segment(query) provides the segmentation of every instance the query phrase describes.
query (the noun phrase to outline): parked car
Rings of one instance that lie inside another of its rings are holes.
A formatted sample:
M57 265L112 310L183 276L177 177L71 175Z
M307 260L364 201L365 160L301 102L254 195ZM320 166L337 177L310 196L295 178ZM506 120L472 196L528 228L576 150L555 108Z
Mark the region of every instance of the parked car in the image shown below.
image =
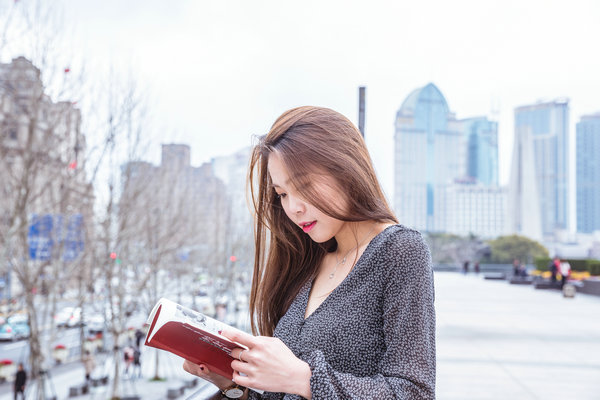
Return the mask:
M88 332L93 334L94 333L103 333L105 326L105 318L99 313L95 313L91 314L86 314L85 319L84 317L86 327Z
M15 340L24 339L29 338L31 332L27 315L21 314L15 314L8 318L7 321L11 326L13 330L15 336Z
M15 333L13 328L4 318L0 319L0 340L5 341L12 341L16 340Z
M81 324L81 307L65 307L54 316L55 325L58 327L72 327L77 326Z

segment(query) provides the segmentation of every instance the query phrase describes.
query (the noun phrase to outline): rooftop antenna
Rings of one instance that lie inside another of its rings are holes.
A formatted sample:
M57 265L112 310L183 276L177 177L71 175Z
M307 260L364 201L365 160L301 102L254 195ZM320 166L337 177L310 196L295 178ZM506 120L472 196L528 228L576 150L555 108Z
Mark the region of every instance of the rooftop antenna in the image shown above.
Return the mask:
M364 127L365 121L365 97L366 87L364 86L360 86L359 89L359 110L358 127L364 139L365 135Z
M498 122L499 118L500 110L501 106L500 104L500 100L497 98L492 97L490 104L490 114L491 120Z

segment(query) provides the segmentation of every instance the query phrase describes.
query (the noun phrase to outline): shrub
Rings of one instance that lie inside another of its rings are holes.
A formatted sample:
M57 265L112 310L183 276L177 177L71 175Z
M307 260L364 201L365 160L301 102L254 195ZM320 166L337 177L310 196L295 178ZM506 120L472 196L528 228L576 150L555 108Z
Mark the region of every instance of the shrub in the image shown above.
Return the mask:
M551 260L550 258L536 258L535 261L536 269L540 271L547 271L549 270L548 265Z
M591 260L588 265L588 269L591 275L596 275L596 276L600 275L600 261L596 260Z
M561 259L561 263L563 261L568 262L571 266L572 271L576 271L583 272L588 271L592 275L600 275L600 261L596 260L586 259ZM535 261L536 269L540 271L549 271L548 265L552 259L548 258L537 258Z

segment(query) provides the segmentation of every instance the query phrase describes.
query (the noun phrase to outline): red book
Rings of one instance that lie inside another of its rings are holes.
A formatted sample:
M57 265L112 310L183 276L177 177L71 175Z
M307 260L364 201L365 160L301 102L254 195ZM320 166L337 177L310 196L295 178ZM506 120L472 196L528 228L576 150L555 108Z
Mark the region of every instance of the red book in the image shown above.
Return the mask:
M233 358L230 354L232 349L246 347L229 340L218 333L223 329L229 326L208 316L164 298L161 298L154 307L148 318L149 329L145 341L145 345L168 351L194 363L207 365L211 371L219 374L231 380L233 372L231 365Z

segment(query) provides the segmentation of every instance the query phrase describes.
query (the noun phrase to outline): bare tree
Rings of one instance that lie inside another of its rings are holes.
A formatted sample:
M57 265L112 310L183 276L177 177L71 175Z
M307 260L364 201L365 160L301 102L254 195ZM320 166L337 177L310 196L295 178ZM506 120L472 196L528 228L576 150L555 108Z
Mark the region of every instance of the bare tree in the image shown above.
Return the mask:
M114 364L112 390L112 398L120 397L120 351L127 332L127 322L132 312L130 298L136 290L129 285L134 267L140 260L127 258L127 250L130 234L129 228L119 216L130 212L121 206L119 200L122 190L120 169L119 165L138 159L144 154L146 141L143 136L146 119L146 109L143 96L137 88L133 80L122 81L111 75L103 85L104 89L99 109L102 116L96 126L102 139L96 148L95 167L92 172L92 179L97 192L95 236L97 245L90 256L91 264L96 265L92 273L95 280L102 281L105 291L102 301L108 329L114 342L112 353Z
M46 356L40 340L40 325L55 307L56 291L61 289L49 283L51 278L59 282L75 268L81 245L80 229L69 229L69 224L75 217L81 230L83 226L83 215L89 215L90 199L82 168L77 165L80 151L85 146L80 130L80 113L72 104L65 102L54 102L45 94L39 70L24 58L17 58L10 64L2 65L0 81L0 125L2 132L0 144L0 161L4 195L2 199L3 227L0 237L2 252L23 289L23 293L31 327L31 364L33 376L42 380L38 386L43 389L42 370ZM44 295L53 301L36 304L36 293L43 289ZM66 237L69 231L77 237Z
M131 283L141 302L142 309L148 313L160 297L177 291L181 302L181 295L191 289L183 283L193 281L194 267L199 258L199 248L205 259L213 254L204 246L199 245L213 242L214 237L211 230L205 227L215 225L213 201L223 192L221 182L213 175L209 165L196 168L189 165L189 147L184 145L163 145L163 159L160 166L155 166L147 162L131 162L123 167L123 191L119 204L119 223L124 233L121 251L130 262L137 279ZM156 352L154 378L160 378L159 367L159 352Z
M3 0L0 4L0 59L15 53L27 54L28 58L18 57L8 64L0 64L0 174L2 182L0 245L1 253L8 267L20 284L31 328L30 347L30 366L36 389L35 398L46 398L44 369L48 367L50 347L56 336L54 323L46 340L42 341L41 330L55 312L58 293L64 289L74 271L80 270L79 262L83 256L85 227L91 216L93 195L85 177L85 142L81 129L81 114L74 104L83 89L83 70L79 68L79 74L74 73L67 62L69 53L56 44L60 41L63 22L59 11L51 4L39 1L8 2Z

